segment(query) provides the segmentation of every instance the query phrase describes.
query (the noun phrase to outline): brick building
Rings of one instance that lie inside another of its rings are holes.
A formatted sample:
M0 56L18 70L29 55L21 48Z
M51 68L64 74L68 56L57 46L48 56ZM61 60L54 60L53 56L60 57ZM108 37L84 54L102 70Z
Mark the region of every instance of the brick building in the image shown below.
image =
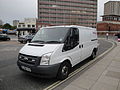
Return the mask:
M97 0L38 0L38 16L37 25L38 27L52 25L70 25L72 24L90 27L96 27L97 17Z
M103 21L98 22L97 25L97 29L99 33L104 33L108 32L112 34L114 34L120 32L120 16L118 15L106 15L102 16L103 20L102 18Z
M102 21L101 21L97 23L97 27L98 33L108 33L108 32L112 34L119 33L120 31L120 1L108 1L108 2L104 4L104 15L102 17Z

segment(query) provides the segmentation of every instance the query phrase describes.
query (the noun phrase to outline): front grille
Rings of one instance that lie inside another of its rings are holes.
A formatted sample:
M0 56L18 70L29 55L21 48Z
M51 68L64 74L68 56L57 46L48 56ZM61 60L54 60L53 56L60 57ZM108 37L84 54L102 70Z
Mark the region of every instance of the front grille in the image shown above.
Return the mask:
M32 56L21 54L19 56L19 60L22 62L32 65L39 65L41 58L41 57Z

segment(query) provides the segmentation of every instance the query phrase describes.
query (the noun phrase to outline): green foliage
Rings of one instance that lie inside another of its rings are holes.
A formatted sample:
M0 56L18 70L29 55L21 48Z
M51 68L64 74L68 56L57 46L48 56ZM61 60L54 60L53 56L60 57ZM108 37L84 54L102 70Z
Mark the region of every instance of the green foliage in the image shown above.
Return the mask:
M0 25L0 28L2 28L2 25Z
M5 24L1 27L4 29L11 29L13 27L8 23Z
M7 23L2 26L1 27L1 28L6 29L8 29L13 30L17 28L16 26L13 26L8 23Z
M17 26L12 26L11 30L12 29L13 30L17 28Z

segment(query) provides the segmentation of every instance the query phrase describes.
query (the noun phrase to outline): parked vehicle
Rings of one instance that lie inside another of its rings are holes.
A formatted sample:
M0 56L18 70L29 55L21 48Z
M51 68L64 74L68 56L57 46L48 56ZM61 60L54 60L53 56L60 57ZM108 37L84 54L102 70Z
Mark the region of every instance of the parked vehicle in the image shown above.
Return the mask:
M7 41L8 40L9 42L10 38L10 37L5 34L0 34L0 41Z
M18 36L18 41L21 43L26 43L31 41L34 35L24 35L19 37Z
M7 34L16 35L16 30L9 30L8 29Z
M120 34L118 34L117 37L118 42L120 42Z
M117 36L117 41L120 42L120 33L119 33L114 36Z
M45 27L40 29L34 37L31 42L32 43L28 43L20 50L18 58L17 64L20 69L20 70L31 73L32 74L37 75L41 77L52 77L50 78L56 77L62 80L68 77L69 74L72 67L89 57L92 59L93 59L97 56L96 55L98 48L98 42L96 29L86 27L78 26L52 26L50 27Z

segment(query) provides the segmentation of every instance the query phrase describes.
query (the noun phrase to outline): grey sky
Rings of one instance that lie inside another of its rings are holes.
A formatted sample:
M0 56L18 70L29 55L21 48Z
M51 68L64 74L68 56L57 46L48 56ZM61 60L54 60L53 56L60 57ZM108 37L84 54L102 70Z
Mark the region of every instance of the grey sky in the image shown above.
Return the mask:
M5 24L7 22L12 24L12 20L17 20L15 19L20 20L24 20L24 18L28 18L31 17L29 18L35 17L36 19L37 15L37 0L0 0L0 19L2 19Z
M15 20L24 20L24 18L36 18L37 16L37 0L0 0L0 19L3 20L4 23L8 23L7 22L12 24L12 21ZM100 16L103 15L103 11L104 3L108 1L120 1L120 0L98 0L98 21L102 20L101 19Z

